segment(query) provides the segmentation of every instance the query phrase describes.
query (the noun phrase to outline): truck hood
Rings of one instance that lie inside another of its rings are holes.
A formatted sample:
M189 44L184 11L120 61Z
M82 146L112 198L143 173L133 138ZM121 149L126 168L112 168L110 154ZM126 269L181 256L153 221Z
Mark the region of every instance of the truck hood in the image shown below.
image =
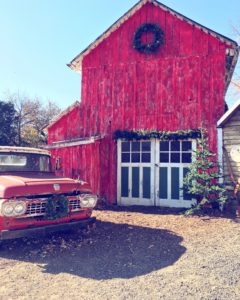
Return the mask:
M68 193L72 193L78 191L89 193L91 192L90 186L86 182L80 181L75 180L70 178L65 178L49 174L37 173L39 174L31 173L26 174L8 174L0 175L0 198L9 199L15 197L37 195L55 194Z

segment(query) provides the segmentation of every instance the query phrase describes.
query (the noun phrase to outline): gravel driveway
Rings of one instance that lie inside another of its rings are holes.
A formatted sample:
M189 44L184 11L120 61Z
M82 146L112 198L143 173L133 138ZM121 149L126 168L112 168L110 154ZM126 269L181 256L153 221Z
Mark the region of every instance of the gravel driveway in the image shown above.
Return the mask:
M240 224L231 219L223 218L193 217L185 217L179 214L154 208L137 208L95 211L98 220L96 229L92 232L77 232L69 234L60 234L42 239L24 239L4 242L0 249L0 299L119 299L226 299L231 300L240 299Z

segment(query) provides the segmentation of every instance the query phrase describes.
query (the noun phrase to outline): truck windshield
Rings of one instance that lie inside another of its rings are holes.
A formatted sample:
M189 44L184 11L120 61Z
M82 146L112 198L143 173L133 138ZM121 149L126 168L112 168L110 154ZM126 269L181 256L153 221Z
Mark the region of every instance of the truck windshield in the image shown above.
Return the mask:
M12 171L16 171L39 172L51 172L50 163L50 157L47 155L36 154L28 153L0 153L0 172Z

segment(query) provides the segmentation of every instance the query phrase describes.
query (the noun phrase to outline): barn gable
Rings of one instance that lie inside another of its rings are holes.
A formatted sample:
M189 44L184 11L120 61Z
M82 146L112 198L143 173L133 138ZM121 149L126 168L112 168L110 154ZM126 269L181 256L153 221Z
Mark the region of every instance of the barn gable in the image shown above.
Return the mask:
M82 65L84 58L97 48L101 47L105 49L107 54L108 62L102 61L103 57L99 58L102 64L109 64L109 56L113 50L107 48L112 45L120 46L118 42L112 43L111 35L116 34L120 37L122 43L131 44L131 40L132 34L131 29L135 30L137 24L135 20L132 23L128 21L136 14L141 14L141 9L143 6L147 6L148 14L151 15L151 20L155 20L163 27L166 37L165 55L169 56L179 54L173 49L177 46L172 44L172 40L176 38L178 43L181 42L183 47L179 47L178 51L180 55L189 55L192 51L193 56L197 52L202 55L218 50L219 47L225 47L226 51L226 90L230 82L238 57L238 46L236 42L204 26L177 12L163 4L155 0L141 0L110 27L100 36L84 50L73 59L68 65L72 69L78 72L82 70ZM184 32L172 31L173 23L178 22L180 26L179 27L185 26ZM121 34L121 26L128 26L129 35L127 36ZM161 9L162 13L156 13L153 7ZM209 40L210 49L207 49L206 44L207 40ZM197 39L193 39L194 35ZM202 43L203 47L199 47Z

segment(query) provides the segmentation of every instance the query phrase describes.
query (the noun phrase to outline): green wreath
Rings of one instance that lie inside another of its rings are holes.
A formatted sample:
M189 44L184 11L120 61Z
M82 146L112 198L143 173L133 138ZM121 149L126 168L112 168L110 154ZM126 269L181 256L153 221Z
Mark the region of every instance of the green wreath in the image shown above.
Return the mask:
M164 42L164 33L158 24L150 23L144 23L137 29L134 35L133 44L133 48L142 53L147 53L147 54L151 53L156 52L159 48ZM145 43L147 44L142 43L142 34L145 32L150 32L154 34L154 41L151 43Z
M55 195L55 196L50 197L46 203L46 207L45 212L46 212L45 219L50 220L54 220L66 217L68 215L69 211L68 202L67 198L62 195L60 196Z

